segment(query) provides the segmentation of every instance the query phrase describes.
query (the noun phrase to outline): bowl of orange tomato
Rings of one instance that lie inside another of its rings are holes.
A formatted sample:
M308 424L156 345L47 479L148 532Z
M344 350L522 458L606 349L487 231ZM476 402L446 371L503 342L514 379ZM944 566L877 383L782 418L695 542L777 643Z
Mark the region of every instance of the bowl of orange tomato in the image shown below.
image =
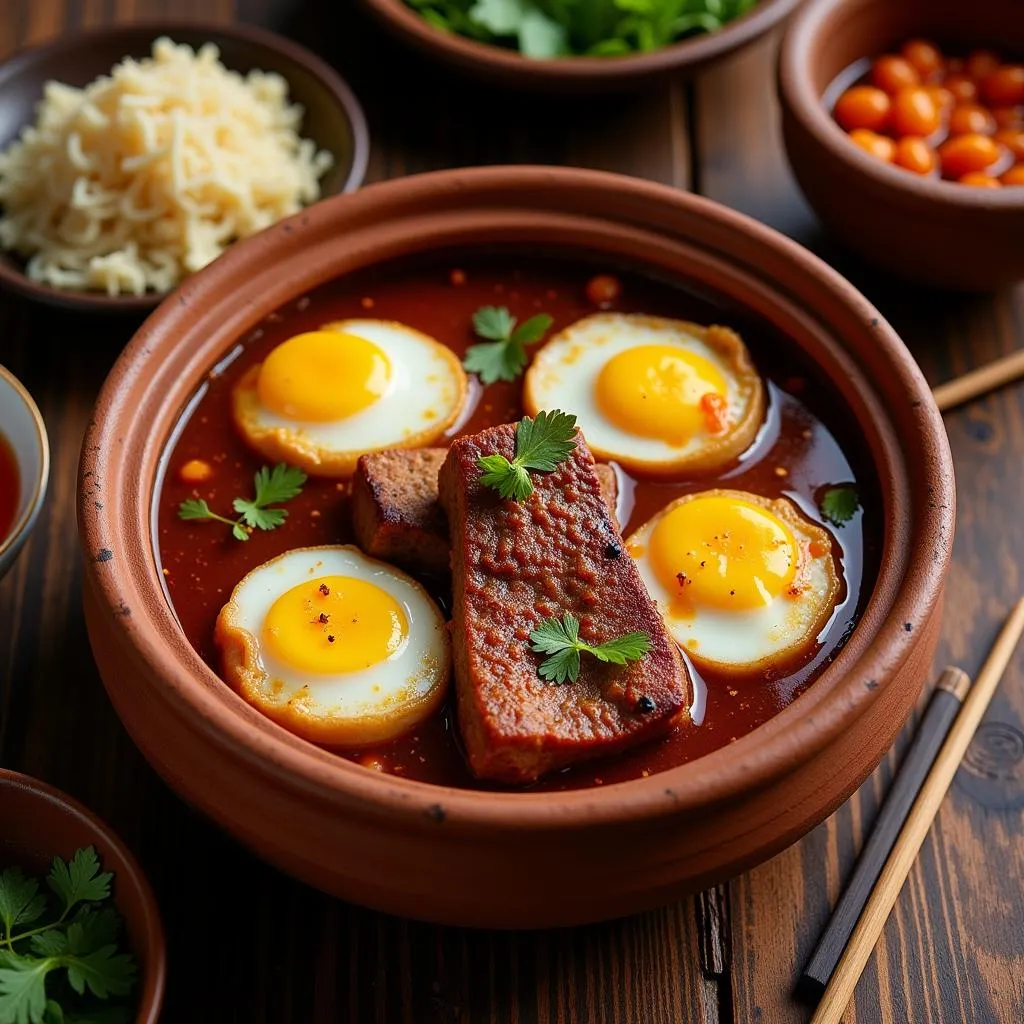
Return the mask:
M778 68L786 152L801 188L824 223L851 248L888 271L921 284L972 291L991 290L1024 278L1024 19L1019 0L977 0L967 12L961 3L943 0L811 0L801 10L784 39Z

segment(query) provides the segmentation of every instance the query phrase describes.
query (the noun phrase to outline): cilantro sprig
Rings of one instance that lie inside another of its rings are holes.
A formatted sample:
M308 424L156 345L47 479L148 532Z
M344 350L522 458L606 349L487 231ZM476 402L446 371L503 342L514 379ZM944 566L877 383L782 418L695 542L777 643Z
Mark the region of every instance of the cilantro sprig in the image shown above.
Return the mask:
M513 381L520 375L527 362L526 346L533 344L542 338L553 322L552 318L546 314L537 314L517 326L517 320L506 307L493 307L487 306L477 310L473 317L474 330L478 336L488 340L468 348L462 365L468 372L476 373L485 386L498 381Z
M127 1003L108 1000L129 995L138 972L133 955L118 950L122 921L113 906L102 906L110 900L112 873L102 871L94 847L78 849L69 863L55 856L46 880L60 907L55 909L37 881L14 866L0 872L0 1024L72 1024L76 1022L101 1021L105 1024L127 1023L131 1016Z
M525 416L516 426L515 457L510 461L499 453L478 458L478 466L485 471L480 478L481 483L498 491L502 498L522 501L533 492L533 484L527 471L551 472L576 448L574 438L577 418L573 415L556 410L551 412L540 411L534 420Z
M543 679L557 683L574 682L578 679L581 667L581 653L589 654L601 662L622 665L638 660L652 649L651 637L645 632L634 632L622 635L598 645L591 645L579 638L580 623L571 613L564 613L561 618L553 617L546 620L529 634L530 646L533 652L550 655L539 665L538 672Z
M858 493L855 487L849 485L831 486L823 492L819 501L819 509L824 519L835 526L843 526L847 524L861 507Z
M184 520L217 521L232 527L232 534L238 541L247 541L254 529L272 530L283 524L288 515L288 510L270 507L291 500L300 494L307 479L306 473L296 467L281 463L272 468L264 466L254 476L255 497L251 499L235 498L233 502L233 510L239 514L237 519L230 519L212 511L204 499L189 499L181 503L178 512L179 517Z

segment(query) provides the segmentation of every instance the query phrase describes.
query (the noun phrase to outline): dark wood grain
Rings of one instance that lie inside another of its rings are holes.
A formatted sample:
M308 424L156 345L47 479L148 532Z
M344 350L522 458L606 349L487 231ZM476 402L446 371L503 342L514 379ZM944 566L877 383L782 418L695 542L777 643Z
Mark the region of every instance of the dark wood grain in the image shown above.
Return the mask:
M78 797L111 822L138 854L159 896L169 937L170 979L165 1021L176 1022L350 1022L382 1024L545 1024L722 1022L780 1024L808 1017L789 995L879 804L901 745L849 803L799 845L707 897L698 916L695 900L630 920L570 931L514 934L475 933L398 920L335 901L268 868L183 805L144 763L113 714L90 660L81 611L73 492L79 445L98 388L134 324L84 321L0 297L0 357L39 398L54 448L51 492L37 529L12 573L0 585L0 764L47 779ZM358 14L330 0L0 0L0 55L78 25L166 16L257 21L300 39L334 62L364 100L374 139L370 179L451 166L501 162L578 164L629 173L702 192L771 223L816 249L862 287L905 338L935 383L1016 347L1024 335L1024 289L976 300L924 294L882 279L829 244L792 184L779 143L771 81L775 40L737 57L691 86L671 85L640 97L586 101L523 100L450 77L383 38ZM858 992L851 1023L1024 1020L1024 931L1020 911L1024 864L1024 677L1019 660L1008 674ZM1024 418L1019 387L952 413L947 421L958 468L961 508L940 659L976 669L1005 609L1024 587L1018 565L1024 546Z

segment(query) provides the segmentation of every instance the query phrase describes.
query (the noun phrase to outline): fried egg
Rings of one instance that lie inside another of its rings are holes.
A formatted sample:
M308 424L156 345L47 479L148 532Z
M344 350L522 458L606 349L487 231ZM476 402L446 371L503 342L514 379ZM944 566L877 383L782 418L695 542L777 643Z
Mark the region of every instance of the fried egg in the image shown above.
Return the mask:
M439 709L452 671L448 633L441 611L418 583L388 564L369 558L353 546L295 548L257 567L241 580L217 618L215 638L221 652L226 680L256 709L297 735L318 743L354 747L383 742L411 729Z
M711 490L680 498L663 509L628 538L625 544L672 634L694 663L732 672L760 671L774 664L803 663L815 650L819 636L830 617L841 590L828 531L809 521L785 498L772 500L743 491Z
M316 476L350 477L360 454L390 448L417 448L432 444L457 420L467 395L467 377L455 354L441 343L401 323L363 319L329 323L320 329L295 335L273 349L264 361L246 371L233 391L233 413L236 425L249 444L268 459L289 462Z
M734 460L751 445L763 420L765 407L764 386L740 337L730 329L640 315L608 313L589 316L558 332L536 355L524 381L524 404L529 415L555 407L575 414L596 458L616 461L632 471L653 475L709 472Z

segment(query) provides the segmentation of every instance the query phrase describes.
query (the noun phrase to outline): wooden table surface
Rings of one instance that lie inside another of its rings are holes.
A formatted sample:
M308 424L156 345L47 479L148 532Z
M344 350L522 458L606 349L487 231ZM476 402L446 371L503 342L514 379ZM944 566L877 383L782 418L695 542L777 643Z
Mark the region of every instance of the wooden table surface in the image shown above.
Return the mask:
M159 897L169 942L169 982L164 1019L175 1024L370 1022L377 1024L550 1024L568 1022L787 1024L808 1019L791 991L886 789L900 747L846 805L797 845L702 900L689 900L640 917L576 930L514 934L469 932L391 918L331 899L265 866L184 805L146 765L111 710L90 657L82 618L75 513L75 478L81 437L101 382L134 325L54 313L0 296L0 358L35 393L49 428L53 459L49 499L21 559L0 586L0 764L43 778L81 799L115 827L139 856ZM332 61L363 99L373 135L370 180L450 166L538 162L599 167L693 189L765 221L818 251L863 289L901 333L934 384L1012 350L1024 339L1024 285L986 298L927 294L881 277L825 239L788 173L779 138L772 79L775 36L687 85L669 84L643 96L569 103L515 98L453 81L382 36L358 13L328 0L0 0L0 55L82 25L168 16L257 21L301 40ZM1019 1022L1024 1019L1024 659L1016 658L975 740L847 1013L849 1023ZM959 483L959 519L937 668L950 661L975 672L1006 610L1024 588L1019 562L1024 549L1024 388L1008 388L946 417Z

